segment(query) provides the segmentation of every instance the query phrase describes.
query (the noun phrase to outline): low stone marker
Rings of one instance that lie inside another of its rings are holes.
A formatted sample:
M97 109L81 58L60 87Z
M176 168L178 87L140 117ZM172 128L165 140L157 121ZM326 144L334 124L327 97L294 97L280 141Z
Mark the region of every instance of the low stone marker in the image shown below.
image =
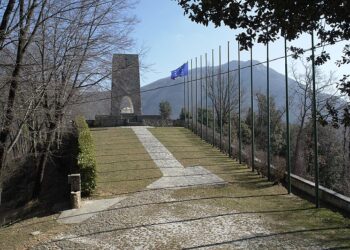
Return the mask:
M71 196L70 194L71 204L72 208L80 208L81 206L81 181L80 174L70 174L72 175L68 175L68 182L71 186Z
M81 208L81 192L79 191L75 192L71 192L70 198L71 200L71 204L72 208L77 209L77 208Z

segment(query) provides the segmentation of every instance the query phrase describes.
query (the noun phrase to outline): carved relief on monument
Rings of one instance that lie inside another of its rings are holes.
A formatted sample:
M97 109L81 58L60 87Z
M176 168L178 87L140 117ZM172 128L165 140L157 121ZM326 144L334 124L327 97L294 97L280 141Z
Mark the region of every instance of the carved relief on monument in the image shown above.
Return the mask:
M120 113L123 114L134 114L134 110L132 101L129 96L124 96L121 100L120 109Z

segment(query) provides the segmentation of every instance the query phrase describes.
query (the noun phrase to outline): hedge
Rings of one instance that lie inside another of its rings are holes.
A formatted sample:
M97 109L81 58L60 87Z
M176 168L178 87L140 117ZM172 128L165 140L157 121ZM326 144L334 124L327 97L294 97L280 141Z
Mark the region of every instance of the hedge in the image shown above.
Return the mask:
M87 124L84 117L80 116L75 119L75 123L78 131L78 151L79 149L78 156L78 166L81 176L81 185L82 195L89 196L94 190L96 186L96 162L94 149L94 145L91 133Z

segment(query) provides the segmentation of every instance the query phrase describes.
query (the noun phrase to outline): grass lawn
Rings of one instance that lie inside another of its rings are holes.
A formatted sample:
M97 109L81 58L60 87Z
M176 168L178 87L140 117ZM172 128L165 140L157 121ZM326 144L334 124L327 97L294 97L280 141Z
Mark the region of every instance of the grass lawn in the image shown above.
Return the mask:
M97 128L95 129L91 129L96 149L97 171L97 187L92 197L93 198L101 198L136 192L142 190L162 176L162 174L140 142L132 129L126 128Z
M70 226L57 223L56 221L58 214L48 216L40 217L34 217L17 223L8 227L0 228L0 249L4 250L11 249L28 249L33 246L40 242L45 241L61 232L65 231ZM40 231L40 234L35 236L31 235L31 233L36 231Z
M204 205L209 204L227 208L243 214L254 214L259 216L264 219L266 227L277 233L273 233L268 237L280 237L296 239L300 239L307 238L316 240L326 247L350 247L350 220L337 213L325 208L318 209L311 203L294 195L288 195L287 190L283 187L278 185L274 185L252 171L244 165L240 165L235 161L230 159L215 148L204 142L198 137L188 130L183 128L155 128L150 130L185 167L199 165L204 167L216 174L229 183L224 187L209 187L181 189L177 190L175 194L179 199L196 198L193 202Z
M294 195L288 195L284 187L272 184L243 165L239 164L205 142L188 130L183 128L152 128L151 131L185 167L197 165L203 166L225 180L229 184L222 186L204 186L171 190L171 196L173 203L159 204L149 210L158 218L162 207L167 206L167 213L178 215L176 218L188 219L188 203L194 209L218 208L221 214L227 212L228 216L253 216L261 219L269 233L252 237L252 240L261 239L268 241L277 237L285 244L278 248L288 247L293 248L293 242L307 240L314 240L326 248L337 249L350 248L350 220L337 213L325 208L316 209L313 204ZM148 154L132 130L127 128L101 128L92 130L96 148L97 168L97 188L92 198L96 199L131 194L143 190L150 184L162 176L160 171ZM57 214L44 217L37 217L20 222L6 228L0 228L0 249L26 249L69 229L69 226L56 223ZM32 236L30 233L36 231L42 231L38 236ZM210 215L209 211L205 210L204 217Z
M118 195L132 193L142 190L151 183L161 177L161 173L148 154L131 129L117 128L103 128L99 129L91 129L96 148L97 170L97 187L91 199L108 198ZM68 229L70 226L57 223L56 221L58 214L41 217L34 217L4 228L0 228L0 249L26 249L55 235ZM32 237L31 233L39 230L41 234Z

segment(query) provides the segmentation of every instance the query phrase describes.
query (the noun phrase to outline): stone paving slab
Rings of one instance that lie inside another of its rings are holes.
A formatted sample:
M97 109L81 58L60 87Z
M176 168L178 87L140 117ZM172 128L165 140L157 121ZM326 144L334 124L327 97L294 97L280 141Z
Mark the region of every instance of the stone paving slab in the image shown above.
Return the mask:
M140 141L156 164L160 169L163 175L163 177L151 184L147 187L148 189L171 188L183 188L188 186L205 185L221 185L226 184L224 180L204 168L200 166L196 166L184 168L184 167L169 151L159 140L154 137L147 127L131 127Z
M57 220L59 223L68 224L80 223L90 218L100 212L105 210L110 207L118 203L127 197L118 197L118 198L95 200L82 201L82 207L78 209L72 209L64 211L61 213Z

